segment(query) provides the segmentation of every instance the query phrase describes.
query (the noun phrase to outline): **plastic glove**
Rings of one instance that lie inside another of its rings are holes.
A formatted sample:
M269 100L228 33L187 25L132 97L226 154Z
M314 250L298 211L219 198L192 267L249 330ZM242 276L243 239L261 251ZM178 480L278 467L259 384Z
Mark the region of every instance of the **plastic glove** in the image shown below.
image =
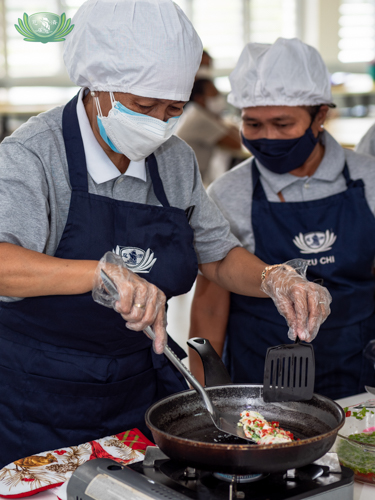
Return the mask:
M279 312L286 320L289 327L288 336L291 340L295 340L297 335L302 340L310 342L315 338L321 325L326 319L330 313L330 305L332 298L327 289L313 282L309 282L306 278L306 272L308 265L307 261L302 259L294 259L270 270L266 274L260 289L272 298Z
M163 292L155 286L131 271L127 269L126 265L121 257L112 252L107 252L100 261L96 269L92 292L93 300L107 307L111 307L120 314L126 322L126 327L131 330L140 331L144 330L148 326L152 326L156 337L153 345L154 351L158 354L162 353L167 342L166 323L165 306L166 298ZM102 268L114 282L117 287L120 297L119 302L108 293L102 280L100 274Z

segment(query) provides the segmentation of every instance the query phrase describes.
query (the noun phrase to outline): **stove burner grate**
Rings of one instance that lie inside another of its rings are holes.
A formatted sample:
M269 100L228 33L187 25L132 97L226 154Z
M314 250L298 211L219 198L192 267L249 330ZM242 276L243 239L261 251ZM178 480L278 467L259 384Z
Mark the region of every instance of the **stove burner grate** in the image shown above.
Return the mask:
M234 475L217 472L213 472L213 476L218 479L229 483L233 482L240 483L248 483L258 481L263 479L269 475L267 474L256 474L238 475Z

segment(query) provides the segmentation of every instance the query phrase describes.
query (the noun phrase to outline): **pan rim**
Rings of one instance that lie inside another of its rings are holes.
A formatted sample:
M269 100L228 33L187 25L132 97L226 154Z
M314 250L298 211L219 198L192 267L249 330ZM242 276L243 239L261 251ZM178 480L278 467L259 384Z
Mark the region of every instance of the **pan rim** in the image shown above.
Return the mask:
M295 448L303 446L310 443L330 437L334 434L338 434L338 432L343 426L345 422L345 413L339 404L332 400L324 396L314 393L313 396L334 403L341 415L341 421L335 428L325 433L309 438L286 443L259 445L253 444L237 444L215 443L209 443L171 435L166 432L159 429L151 423L149 415L157 406L162 404L166 400L171 400L179 398L182 394L196 393L195 389L191 389L182 391L166 397L156 402L148 408L145 414L145 421L147 426L151 431L155 431L169 441L173 438L173 442L189 443L190 446L197 446L201 447L206 446L215 449L237 450L239 449L248 451L253 450L264 450L288 448ZM230 387L263 387L263 384L230 384ZM228 385L215 386L207 387L208 390L213 389L228 388Z

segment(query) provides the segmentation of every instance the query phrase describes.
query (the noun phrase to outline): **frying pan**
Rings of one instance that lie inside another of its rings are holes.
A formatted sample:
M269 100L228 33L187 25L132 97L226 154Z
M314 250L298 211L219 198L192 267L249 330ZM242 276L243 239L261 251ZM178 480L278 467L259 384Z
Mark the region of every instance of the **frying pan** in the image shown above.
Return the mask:
M292 432L298 440L288 443L273 445L256 445L232 436L226 435L216 429L198 394L193 390L184 391L165 398L152 405L147 411L145 417L146 423L152 433L155 442L164 453L171 458L196 468L233 474L280 472L310 464L328 452L335 440L338 430L344 425L345 415L341 407L328 398L315 394L310 401L265 403L263 399L263 386L258 384L229 384L227 375L222 386L217 373L224 374L220 358L209 355L211 347L206 339L195 339L197 344L193 346L200 354L200 345L203 351L202 359L205 369L206 384L209 380L214 381L216 385L206 389L216 406L223 412L238 415L245 409L259 411L268 421L279 421L281 427ZM209 366L210 374L206 373L207 366Z

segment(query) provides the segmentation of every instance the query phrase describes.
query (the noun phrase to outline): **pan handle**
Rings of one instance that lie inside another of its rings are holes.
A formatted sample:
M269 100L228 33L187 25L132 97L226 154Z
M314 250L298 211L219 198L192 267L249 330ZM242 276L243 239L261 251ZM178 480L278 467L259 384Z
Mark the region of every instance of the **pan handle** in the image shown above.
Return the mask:
M220 357L216 352L208 340L199 337L188 339L187 344L198 353L203 363L205 379L205 386L207 387L232 384L232 381L226 368Z
M164 354L191 385L200 395L204 403L207 410L212 416L215 422L217 414L216 410L206 392L199 382L182 362L170 347L167 344L164 348ZM155 334L150 326L145 328L144 332L153 340L155 340Z

